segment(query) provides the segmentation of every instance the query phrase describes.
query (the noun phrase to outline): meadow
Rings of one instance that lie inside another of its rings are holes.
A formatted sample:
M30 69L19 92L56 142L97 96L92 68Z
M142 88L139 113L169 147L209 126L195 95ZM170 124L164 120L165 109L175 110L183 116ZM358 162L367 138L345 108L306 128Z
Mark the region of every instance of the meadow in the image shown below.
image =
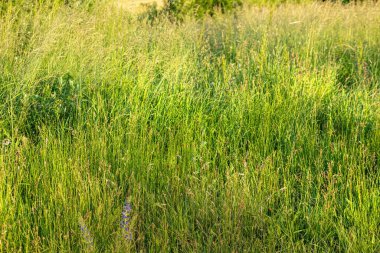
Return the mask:
M235 13L225 13L199 19L187 17L179 23L164 18L151 22L114 5L102 3L88 9L63 6L14 6L1 9L0 21L0 252L380 252L380 180L379 161L380 139L380 5L375 3L352 4L322 3L286 4L269 7L245 7Z

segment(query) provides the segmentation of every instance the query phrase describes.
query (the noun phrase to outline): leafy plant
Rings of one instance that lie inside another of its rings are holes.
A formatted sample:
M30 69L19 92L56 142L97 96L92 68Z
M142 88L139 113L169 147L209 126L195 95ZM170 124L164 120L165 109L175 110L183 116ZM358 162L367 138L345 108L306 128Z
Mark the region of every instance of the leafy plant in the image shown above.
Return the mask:
M67 124L72 124L76 114L77 106L77 101L78 87L74 86L73 78L68 73L58 78L52 78L39 82L33 92L26 97L23 102L26 109L26 114L23 132L30 137L38 135L39 130L42 125L51 125L59 122L63 122Z
M185 16L200 18L206 16L214 16L218 12L224 13L232 11L242 6L243 3L242 0L210 0L206 1L200 0L167 0L163 8L158 10L156 3L150 4L144 14L139 17L142 19L146 19L149 24L153 24L157 20L164 18L168 18L170 21L175 22L182 21Z

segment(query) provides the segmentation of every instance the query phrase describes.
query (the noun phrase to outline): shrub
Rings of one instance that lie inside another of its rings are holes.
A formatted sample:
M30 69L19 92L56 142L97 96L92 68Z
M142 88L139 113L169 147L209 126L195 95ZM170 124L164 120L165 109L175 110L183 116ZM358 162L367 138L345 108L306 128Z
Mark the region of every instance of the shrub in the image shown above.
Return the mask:
M163 8L159 10L156 3L148 4L145 12L140 16L140 20L142 19L147 21L151 25L156 21L167 17L170 21L174 22L182 21L185 16L193 16L197 18L200 18L204 16L213 16L217 12L225 13L234 10L242 5L242 0L177 0L166 0L165 4Z
M207 15L213 16L215 13L215 11L220 11L223 13L233 10L242 5L242 0L167 0L165 9L172 13L180 16L183 15L193 15L197 17L201 17Z

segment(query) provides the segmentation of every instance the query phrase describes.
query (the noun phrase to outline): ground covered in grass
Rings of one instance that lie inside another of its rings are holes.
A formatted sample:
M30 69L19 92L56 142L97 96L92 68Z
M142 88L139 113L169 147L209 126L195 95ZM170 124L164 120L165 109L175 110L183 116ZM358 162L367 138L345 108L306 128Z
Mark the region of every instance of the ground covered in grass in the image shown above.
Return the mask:
M380 174L379 169L380 123L380 5L352 5L308 4L244 10L240 13L196 20L188 19L176 24L162 20L151 25L114 6L95 6L90 11L70 8L23 10L14 6L0 15L0 252L338 252L380 252Z

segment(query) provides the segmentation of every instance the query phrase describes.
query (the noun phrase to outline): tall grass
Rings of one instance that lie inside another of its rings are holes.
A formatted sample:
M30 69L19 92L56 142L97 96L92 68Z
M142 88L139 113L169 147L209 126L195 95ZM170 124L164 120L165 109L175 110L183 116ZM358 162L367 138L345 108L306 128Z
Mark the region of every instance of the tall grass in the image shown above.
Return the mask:
M0 17L0 203L0 252L328 252L380 252L379 126L380 34L380 5L352 5L312 4L281 6L275 9L250 9L235 15L224 15L198 21L188 19L179 25L164 21L152 26L111 5L96 6L90 11L65 7L46 9L40 6L28 12L17 7L9 8Z

